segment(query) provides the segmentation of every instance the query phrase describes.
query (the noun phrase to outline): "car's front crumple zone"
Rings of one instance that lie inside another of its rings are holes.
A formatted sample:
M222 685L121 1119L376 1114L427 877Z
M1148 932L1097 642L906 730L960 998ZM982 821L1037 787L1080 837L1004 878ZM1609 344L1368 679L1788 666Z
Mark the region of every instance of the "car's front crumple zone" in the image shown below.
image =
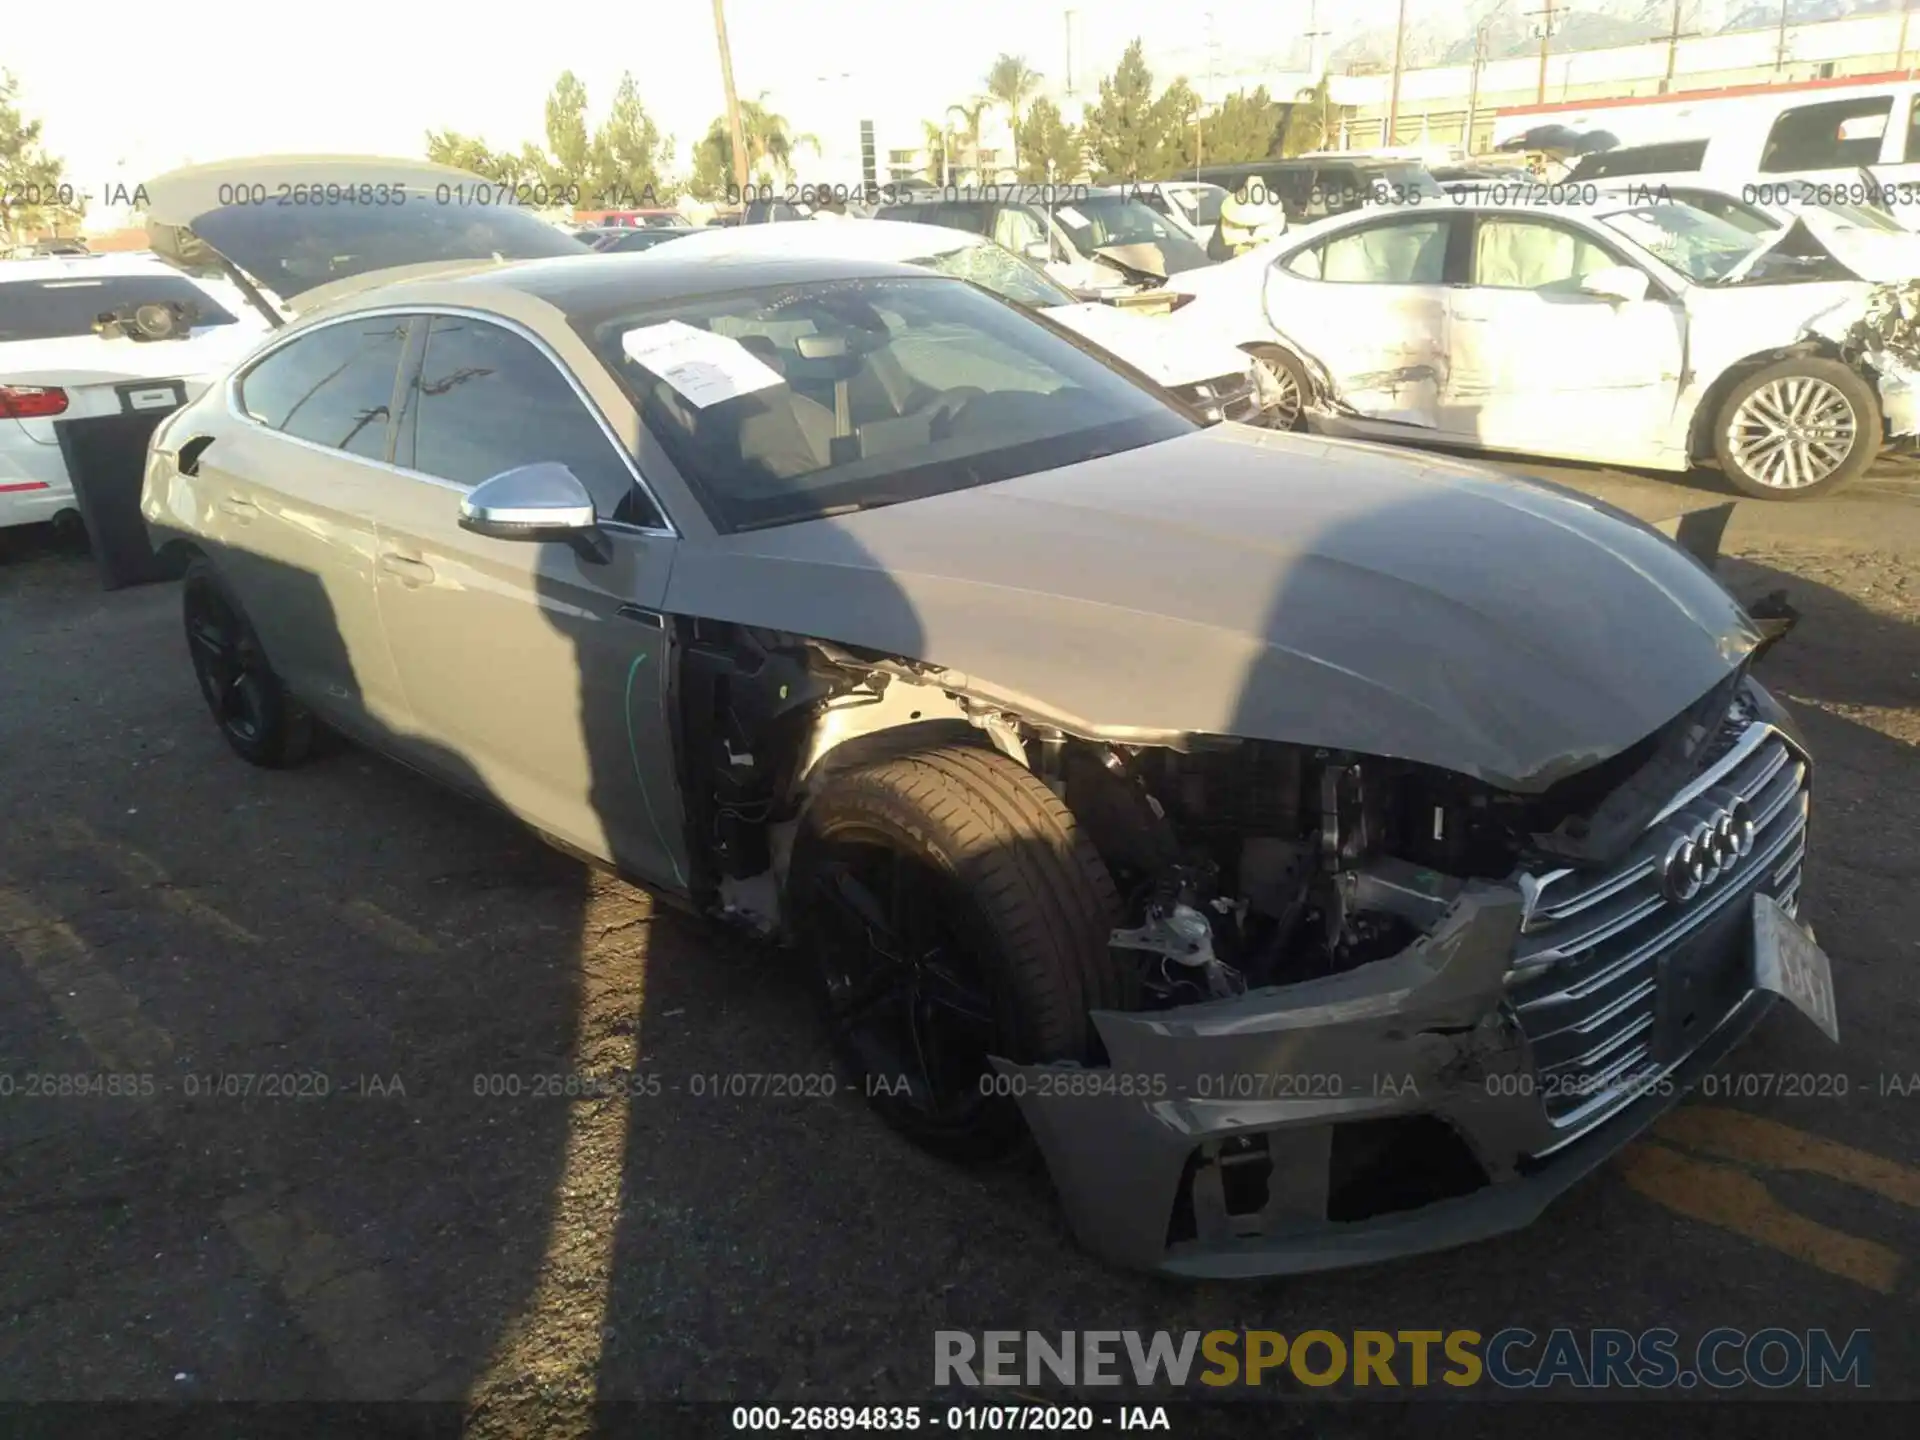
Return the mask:
M1707 697L1721 715L1682 772L1657 745L1620 760L1609 797L1540 839L1575 854L1656 787L1668 787L1632 820L1622 854L1589 869L1539 859L1501 879L1459 879L1349 845L1347 806L1320 827L1338 859L1322 895L1343 895L1356 907L1319 925L1356 925L1374 904L1399 921L1427 917L1412 942L1347 968L1181 1005L1094 1013L1106 1066L1020 1066L996 1059L1000 1087L1018 1097L1078 1238L1110 1262L1192 1276L1245 1276L1333 1268L1468 1242L1518 1228L1648 1125L1739 1041L1773 1001L1751 984L1748 936L1755 893L1796 907L1807 817L1809 763L1785 716L1754 682ZM1717 820L1745 830L1749 844L1686 903L1661 893L1661 867L1676 841ZM1188 932L1206 949L1228 912L1248 913L1246 895L1206 906L1217 922ZM1157 939L1176 943L1184 932L1163 917ZM1189 955L1160 967L1199 978ZM1122 927L1115 941L1137 946L1143 933ZM1452 809L1434 814L1435 832L1455 821Z

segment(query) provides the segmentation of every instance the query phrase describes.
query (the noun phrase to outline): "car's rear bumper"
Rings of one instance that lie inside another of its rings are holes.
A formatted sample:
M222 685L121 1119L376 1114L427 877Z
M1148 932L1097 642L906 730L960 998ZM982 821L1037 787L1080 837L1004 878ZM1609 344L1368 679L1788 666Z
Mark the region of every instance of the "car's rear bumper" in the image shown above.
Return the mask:
M0 434L0 528L44 522L77 507L63 454L58 444L43 444L21 433L18 422L0 418L0 426L16 432L12 435Z

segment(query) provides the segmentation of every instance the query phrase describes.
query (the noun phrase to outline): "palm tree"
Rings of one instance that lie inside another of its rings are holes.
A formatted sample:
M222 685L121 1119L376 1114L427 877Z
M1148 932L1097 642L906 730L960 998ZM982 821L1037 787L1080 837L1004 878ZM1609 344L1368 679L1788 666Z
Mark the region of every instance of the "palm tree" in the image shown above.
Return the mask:
M789 173L794 154L802 148L811 148L816 155L822 153L818 139L810 134L793 134L787 118L766 108L767 92L762 92L758 101L740 101L742 137L747 151L750 170L757 172L763 161L780 174Z
M971 103L957 103L948 107L948 114L957 111L966 119L966 125L955 138L963 142L971 161L972 183L977 184L985 183L980 171L980 146L982 119L994 102L990 99L977 99Z
M1043 76L1026 64L1023 56L1002 53L991 66L985 81L985 93L1007 108L1012 137L1012 159L1017 172L1019 160L1017 132L1026 104L1038 91Z
M946 166L946 133L942 124L930 121L923 121L924 147L928 157L926 177L931 184L940 185L946 183L948 176L944 173Z

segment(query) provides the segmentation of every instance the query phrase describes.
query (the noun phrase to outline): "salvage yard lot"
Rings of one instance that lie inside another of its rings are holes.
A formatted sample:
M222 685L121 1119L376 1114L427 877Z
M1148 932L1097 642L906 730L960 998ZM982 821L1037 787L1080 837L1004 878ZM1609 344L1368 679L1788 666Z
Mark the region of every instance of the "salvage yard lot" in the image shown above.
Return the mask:
M1728 535L1725 572L1744 598L1784 587L1806 618L1760 669L1799 716L1816 755L1814 837L1804 911L1836 962L1842 1046L1776 1013L1704 1095L1517 1236L1404 1264L1244 1286L1178 1285L1105 1270L1074 1248L1039 1176L1022 1169L968 1177L908 1148L850 1097L728 1094L728 1075L818 1076L831 1068L790 966L556 854L491 813L350 747L287 774L256 771L235 760L204 713L184 655L174 586L102 593L84 556L31 542L0 567L0 1228L0 1399L470 1396L483 1433L514 1434L592 1396L848 1402L926 1398L936 1329L1474 1328L1588 1326L1874 1331L1874 1393L1920 1399L1920 1125L1920 479L1893 465L1851 492L1814 506L1742 504ZM1552 476L1655 517L1716 498L1662 482L1557 466ZM565 1076L642 1077L570 1098Z

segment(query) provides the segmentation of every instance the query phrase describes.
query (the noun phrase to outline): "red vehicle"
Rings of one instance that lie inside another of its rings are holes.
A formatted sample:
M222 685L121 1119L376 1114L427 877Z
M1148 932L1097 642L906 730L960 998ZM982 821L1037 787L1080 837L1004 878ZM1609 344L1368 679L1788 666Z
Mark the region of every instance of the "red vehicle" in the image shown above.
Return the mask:
M690 226L690 222L678 211L665 208L646 208L621 210L576 212L576 221L583 225L602 228L612 227L681 228Z

